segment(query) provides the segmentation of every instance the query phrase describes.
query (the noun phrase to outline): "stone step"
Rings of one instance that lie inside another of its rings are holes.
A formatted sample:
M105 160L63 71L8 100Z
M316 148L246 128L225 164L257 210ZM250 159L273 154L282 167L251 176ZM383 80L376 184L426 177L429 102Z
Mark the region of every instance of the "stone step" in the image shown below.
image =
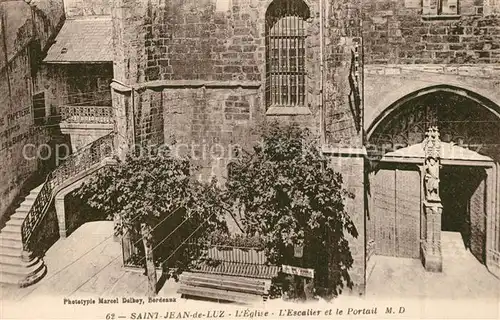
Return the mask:
M36 193L37 195L38 193L42 188L44 183L43 183L41 184L35 188L31 190L30 194Z
M11 215L10 219L13 220L22 220L22 221L27 217L28 213L29 212L21 212L15 211L17 212L12 215Z
M44 263L41 259L37 259L36 258L35 263L31 263L27 266L21 265L16 265L0 264L0 269L2 273L7 274L23 276L29 277L30 276L37 273L41 269L45 267Z
M21 231L21 227L23 223L24 219L12 219L12 216L11 219L6 222L6 226L12 226L20 229Z
M29 207L21 207L21 206L17 208L16 209L14 213L18 213L26 215L30 212L31 207L27 208Z
M39 260L38 258L32 259L32 260L28 262L24 261L21 257L15 257L4 255L4 253L0 254L0 270L3 270L3 266L8 265L6 266L25 267L30 267L36 264Z
M3 269L9 269L4 266L1 266L0 271L0 284L4 285L20 287L26 287L33 284L37 282L45 276L48 270L41 259L36 263L37 264L27 268L25 267L12 268L8 270Z
M18 248L22 249L22 241L21 234L17 235L10 233L5 233L1 232L0 235L0 247Z
M0 256L6 256L20 259L22 256L22 249L7 247L2 247L4 246L0 247Z
M15 237L15 235L19 235L19 239L21 239L21 227L20 225L10 224L7 222L5 227L1 229L1 234L8 234L12 236L13 237Z
M18 275L7 274L0 271L0 283L3 284L18 286L19 286L20 282L22 281L23 277Z
M36 199L36 198L39 192L35 192L31 191L25 198L25 202L26 200L33 201Z
M31 199L23 201L19 207L17 207L23 209L27 210L30 210L34 202L34 200Z

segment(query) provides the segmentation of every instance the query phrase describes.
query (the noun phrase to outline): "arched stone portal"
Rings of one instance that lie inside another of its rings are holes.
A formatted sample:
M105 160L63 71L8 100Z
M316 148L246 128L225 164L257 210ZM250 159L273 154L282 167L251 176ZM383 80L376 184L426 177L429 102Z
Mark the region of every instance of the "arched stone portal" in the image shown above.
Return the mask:
M439 258L442 250L446 250L446 243L441 241L441 234L461 237L465 247L496 276L500 277L500 113L500 107L472 93L456 88L434 86L430 88L402 98L381 113L368 128L366 147L369 159L366 185L367 211L366 215L367 277L370 271L370 258L373 254L418 259L423 258L421 246L429 236L429 228L437 228L437 241ZM424 198L423 166L425 157L422 145L427 129L432 126L438 126L445 151L441 161L440 188L443 211L435 225L430 224L423 204ZM440 260L436 267L429 267L433 271L441 271Z

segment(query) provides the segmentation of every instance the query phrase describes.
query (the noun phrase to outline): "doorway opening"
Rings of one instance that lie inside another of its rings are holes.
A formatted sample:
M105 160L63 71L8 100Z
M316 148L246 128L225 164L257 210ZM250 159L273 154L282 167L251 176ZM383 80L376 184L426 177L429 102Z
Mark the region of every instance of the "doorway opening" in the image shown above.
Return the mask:
M446 165L441 169L440 178L440 194L443 206L441 230L449 234L453 233L460 236L463 242L463 246L475 256L481 263L485 264L486 224L486 172L484 168L480 167ZM460 237L455 237L455 239L459 239Z

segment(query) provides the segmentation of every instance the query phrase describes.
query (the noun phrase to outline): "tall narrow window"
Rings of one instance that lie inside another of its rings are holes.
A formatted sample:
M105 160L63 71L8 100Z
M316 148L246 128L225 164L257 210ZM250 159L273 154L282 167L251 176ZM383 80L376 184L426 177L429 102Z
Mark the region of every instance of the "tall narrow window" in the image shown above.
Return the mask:
M310 15L308 6L301 0L274 0L268 8L266 14L266 102L268 106L284 107L295 106L303 106L305 103L305 82L306 70L305 66L306 44L306 21Z
M45 124L46 118L45 94L44 92L40 92L38 93L33 95L32 99L33 101L33 111L34 125L37 126L41 126Z
M458 15L458 0L422 0L422 12L424 16L442 16L442 17Z

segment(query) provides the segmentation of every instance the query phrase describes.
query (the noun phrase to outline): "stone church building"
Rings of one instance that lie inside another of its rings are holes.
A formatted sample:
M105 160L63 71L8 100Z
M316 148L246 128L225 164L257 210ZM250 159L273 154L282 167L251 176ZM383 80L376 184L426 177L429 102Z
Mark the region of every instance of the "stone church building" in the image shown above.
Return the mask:
M319 137L323 153L331 159L331 165L344 176L345 187L356 196L348 200L347 207L360 235L349 240L355 264L350 272L357 293L364 293L376 255L421 259L428 272L440 272L443 267L441 252L441 232L459 232L471 252L493 275L500 276L500 0L112 0L65 1L66 20L43 62L45 68L52 70L44 79L47 89L56 97L65 77L53 75L67 72L69 63L93 80L93 92L107 82L111 88L104 98L92 98L102 104L59 103L56 98L46 103L47 113L79 115L62 119L61 130L70 136L75 151L90 141L114 131L114 151L123 156L130 145L185 143L196 148L237 145L248 147L259 141L258 126L266 122L297 123L310 129ZM201 158L201 178L226 175L229 153L216 158ZM87 26L98 22L108 33L90 31L81 46L94 46L85 54L77 55L78 39L73 33L82 28L69 28L76 20ZM59 188L54 198L64 203L64 194L75 188L67 184ZM59 232L66 229L67 216L59 208ZM439 153L429 154L431 143L439 144ZM438 192L437 198L429 197L429 192Z

